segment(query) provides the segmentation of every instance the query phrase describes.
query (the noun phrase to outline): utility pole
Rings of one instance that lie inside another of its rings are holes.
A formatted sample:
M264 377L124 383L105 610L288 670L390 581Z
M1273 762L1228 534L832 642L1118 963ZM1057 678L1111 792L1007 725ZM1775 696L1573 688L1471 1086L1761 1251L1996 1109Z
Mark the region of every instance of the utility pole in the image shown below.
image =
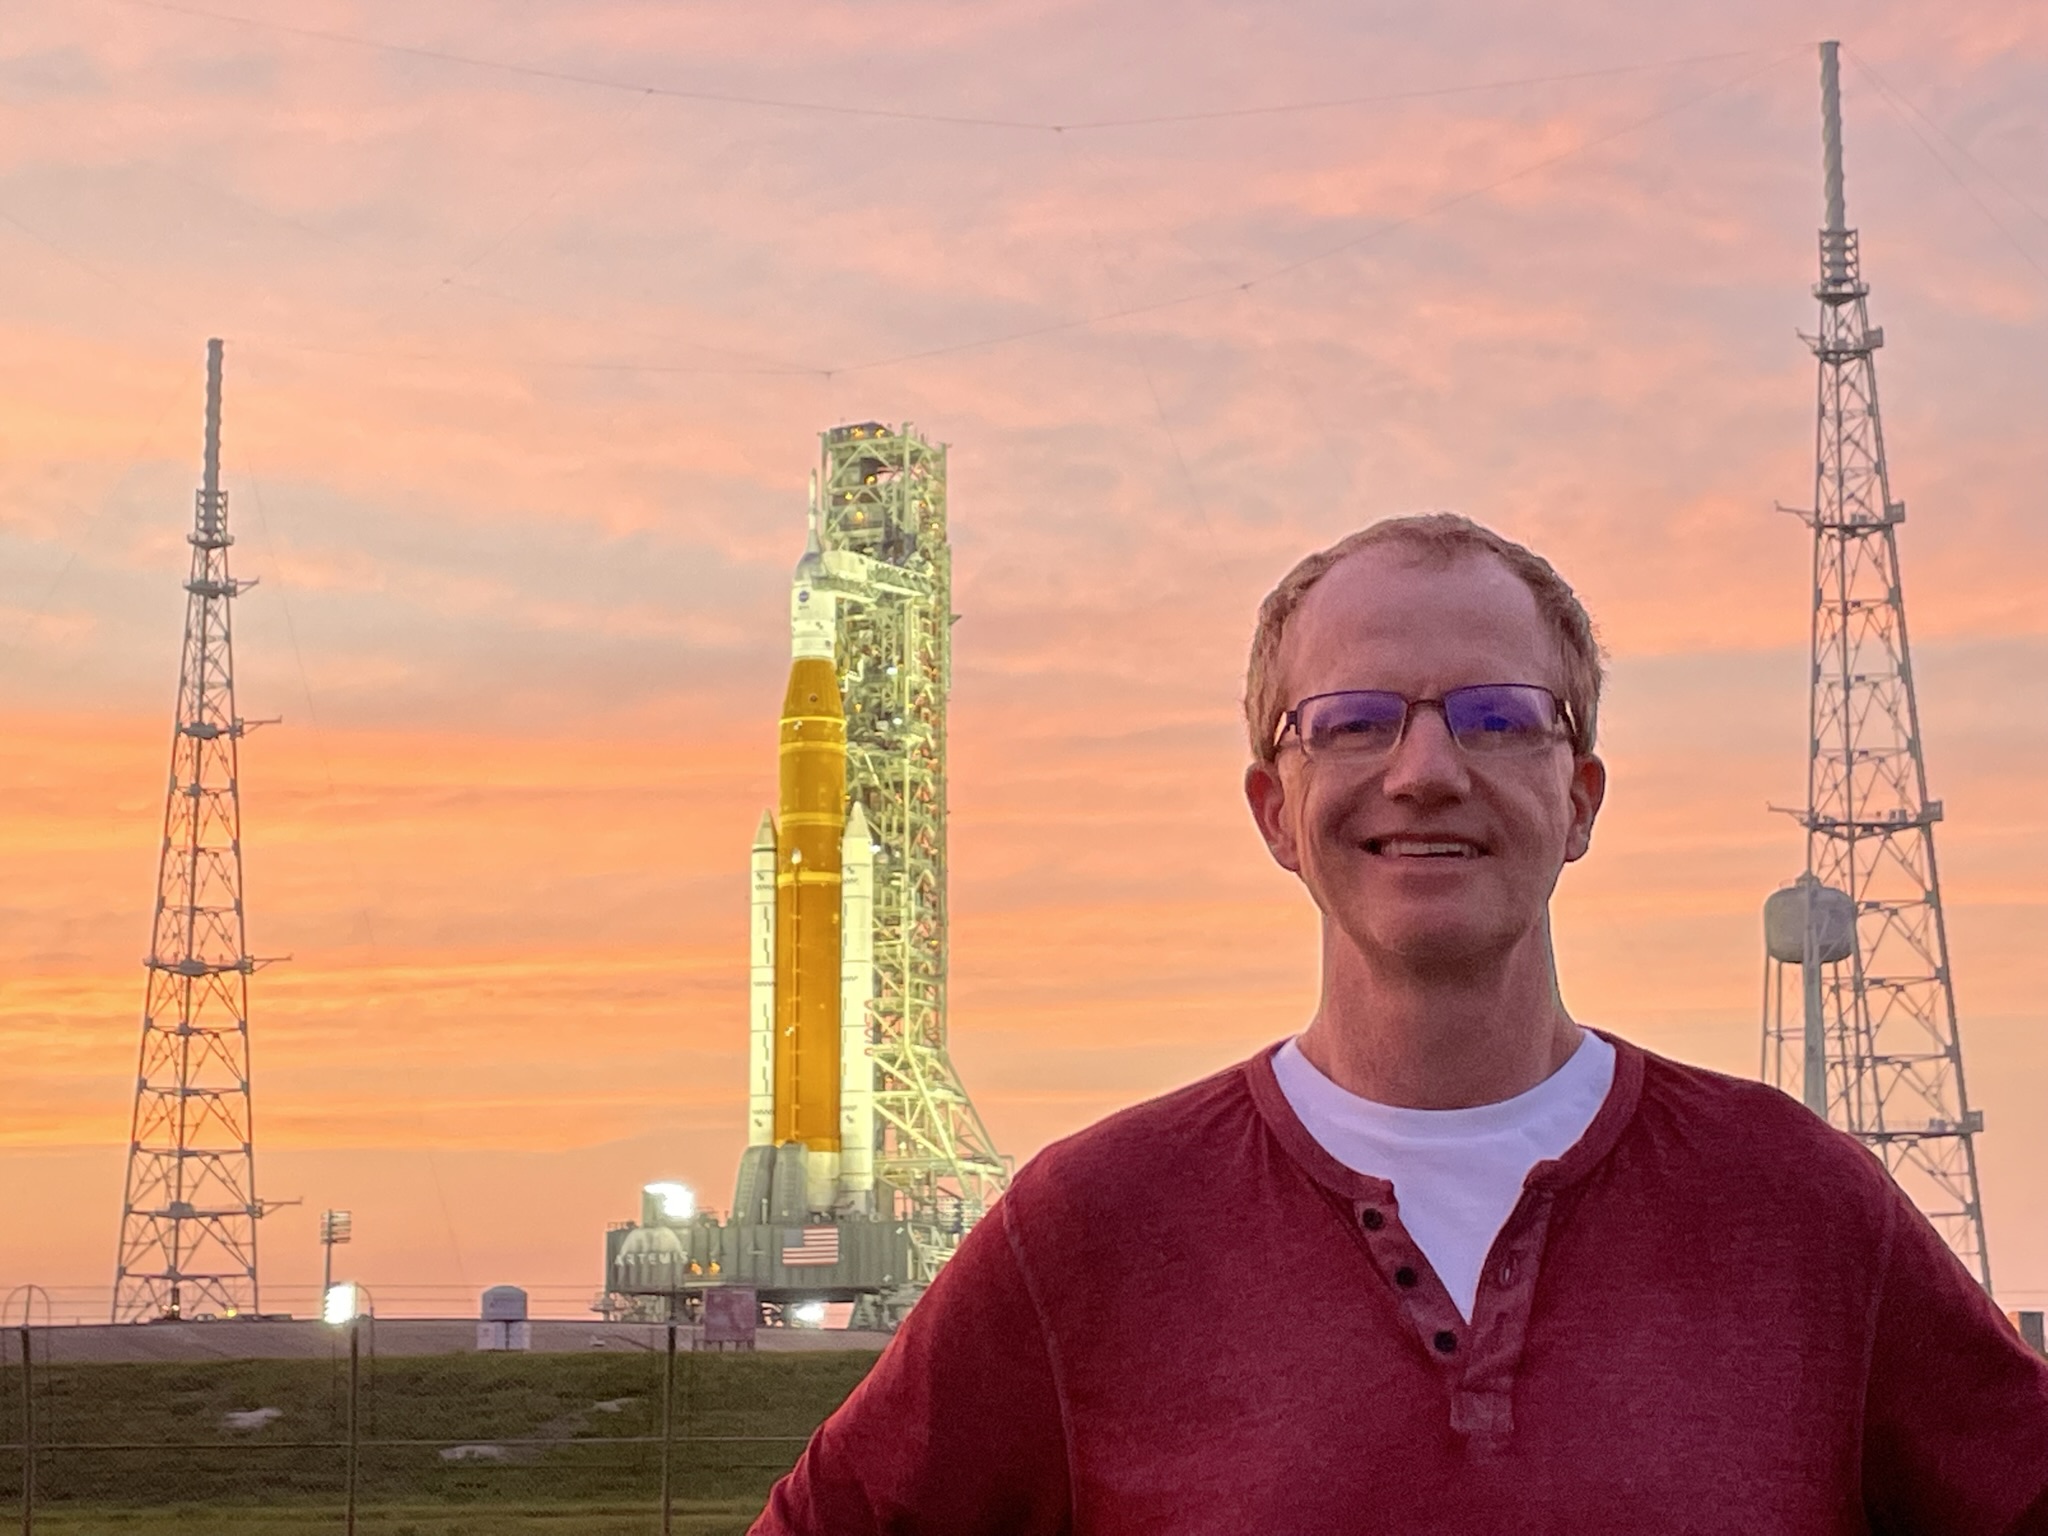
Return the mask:
M256 1191L248 1018L248 977L261 964L247 953L237 747L248 727L236 712L231 619L232 600L251 585L230 575L226 493L220 487L222 342L208 341L203 481L196 500L186 618L147 977L112 1309L115 1322L256 1314L260 1307L256 1224L266 1211Z
M1870 1148L1989 1292L1991 1279L1974 1143L1984 1124L1966 1092L1934 838L1943 807L1928 791L1897 540L1906 509L1890 492L1873 359L1884 333L1869 323L1857 232L1846 223L1837 43L1821 44L1825 219L1820 235L1819 331L1805 338L1819 362L1814 501L1797 512L1813 531L1808 786L1800 821L1807 833L1805 873L1767 903L1764 1075ZM1802 1000L1796 1019L1785 1013L1786 982L1796 966Z
M333 1251L336 1246L349 1243L352 1238L352 1215L351 1211L330 1209L322 1212L320 1219L319 1235L323 1253L323 1281L321 1293L323 1309L328 1293L333 1289Z

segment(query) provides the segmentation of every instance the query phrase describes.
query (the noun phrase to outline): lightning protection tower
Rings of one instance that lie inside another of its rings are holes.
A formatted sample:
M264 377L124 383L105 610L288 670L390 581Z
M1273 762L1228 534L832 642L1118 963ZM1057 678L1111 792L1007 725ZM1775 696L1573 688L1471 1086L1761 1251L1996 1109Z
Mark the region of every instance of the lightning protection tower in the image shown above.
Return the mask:
M876 1126L874 1170L911 1232L916 1284L926 1284L1007 1182L1007 1173L949 1057L947 1041L947 704L951 678L951 595L945 450L912 431L871 422L832 428L823 434L816 509L822 546L864 556L859 592L838 605L836 656L846 720L848 800L863 809L873 842L874 991L868 1005Z
M248 1016L248 977L257 966L246 946L238 782L238 744L246 726L235 710L231 601L253 582L237 582L229 572L227 506L219 475L222 342L209 340L203 484L197 495L180 676L146 988L112 1311L115 1322L252 1314L259 1309L257 1222L265 1212L255 1182Z
M1989 1291L1991 1280L1974 1145L1984 1121L1966 1094L1933 832L1943 807L1928 795L1896 536L1906 510L1891 494L1879 412L1874 356L1883 331L1869 324L1856 230L1847 227L1844 206L1837 44L1821 45L1826 225L1820 232L1819 331L1806 339L1818 359L1818 428L1814 500L1800 515L1813 532L1808 791L1800 820L1807 833L1806 872L1767 902L1763 1075L1869 1146ZM1787 982L1798 977L1798 1008L1787 1015Z

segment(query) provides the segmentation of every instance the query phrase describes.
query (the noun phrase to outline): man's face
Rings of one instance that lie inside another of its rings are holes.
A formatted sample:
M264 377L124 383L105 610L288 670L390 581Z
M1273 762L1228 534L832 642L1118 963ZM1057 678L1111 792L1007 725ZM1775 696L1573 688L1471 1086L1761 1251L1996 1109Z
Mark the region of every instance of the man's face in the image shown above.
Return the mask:
M1367 960L1420 974L1469 970L1530 942L1547 944L1546 906L1563 864L1584 854L1604 790L1604 769L1596 757L1577 758L1566 740L1522 755L1470 755L1452 739L1439 710L1415 709L1403 739L1388 755L1362 762L1331 755L1308 759L1291 733L1274 765L1254 764L1247 774L1247 795L1273 856L1302 879L1321 911ZM1461 555L1440 566L1392 543L1352 554L1318 580L1288 623L1279 662L1287 707L1316 694L1355 689L1389 690L1412 698L1437 698L1450 688L1487 683L1534 683L1562 693L1559 647L1525 583L1490 554Z

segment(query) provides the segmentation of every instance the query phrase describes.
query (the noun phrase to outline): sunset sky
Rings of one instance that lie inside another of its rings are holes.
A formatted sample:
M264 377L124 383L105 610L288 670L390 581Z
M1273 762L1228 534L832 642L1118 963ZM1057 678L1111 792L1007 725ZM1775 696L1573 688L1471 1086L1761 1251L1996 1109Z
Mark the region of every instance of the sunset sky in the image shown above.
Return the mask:
M819 431L842 420L907 421L950 447L956 590L952 803L953 1053L1000 1148L1019 1158L1110 1110L1242 1057L1303 1023L1315 981L1312 909L1261 848L1240 800L1242 659L1256 602L1296 557L1379 515L1449 506L1546 551L1583 593L1613 656L1604 745L1613 785L1591 857L1564 877L1556 924L1566 998L1580 1018L1713 1068L1756 1073L1763 897L1799 870L1803 756L1808 534L1772 505L1810 499L1819 164L1816 39L1843 38L1849 210L1887 342L1879 361L1938 833L1995 1276L2009 1306L2048 1302L2048 802L2048 7L2008 3L1214 3L435 0L432 4L13 0L0 50L0 1291L33 1280L99 1310L112 1274L210 335L227 339L224 470L234 531L241 711L267 719L242 750L251 948L278 957L252 984L261 1193L305 1200L264 1223L266 1285L303 1311L322 1206L356 1212L344 1265L395 1311L451 1305L508 1280L572 1309L599 1288L604 1223L634 1214L642 1181L681 1177L723 1207L744 1133L747 846L772 789L788 588Z

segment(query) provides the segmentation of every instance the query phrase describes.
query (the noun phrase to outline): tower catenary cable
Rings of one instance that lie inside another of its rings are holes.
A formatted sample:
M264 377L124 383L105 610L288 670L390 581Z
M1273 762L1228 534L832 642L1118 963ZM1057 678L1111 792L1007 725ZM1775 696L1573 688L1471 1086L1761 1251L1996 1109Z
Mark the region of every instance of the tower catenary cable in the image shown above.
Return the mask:
M1896 536L1906 508L1891 495L1873 357L1885 338L1869 321L1857 232L1846 224L1836 43L1821 44L1826 224L1820 232L1819 331L1807 339L1819 363L1815 496L1801 515L1812 531L1812 600L1805 872L1767 903L1763 1075L1869 1147L1989 1291L1991 1280L1974 1140L1984 1127L1966 1092L1934 838L1943 805L1929 796Z
M169 779L152 928L112 1311L114 1321L250 1315L260 1310L256 1225L265 1211L256 1189L248 1018L248 978L258 963L247 953L237 752L246 725L236 712L231 616L233 599L250 585L230 574L226 494L220 487L222 342L208 342L203 484L197 495Z

